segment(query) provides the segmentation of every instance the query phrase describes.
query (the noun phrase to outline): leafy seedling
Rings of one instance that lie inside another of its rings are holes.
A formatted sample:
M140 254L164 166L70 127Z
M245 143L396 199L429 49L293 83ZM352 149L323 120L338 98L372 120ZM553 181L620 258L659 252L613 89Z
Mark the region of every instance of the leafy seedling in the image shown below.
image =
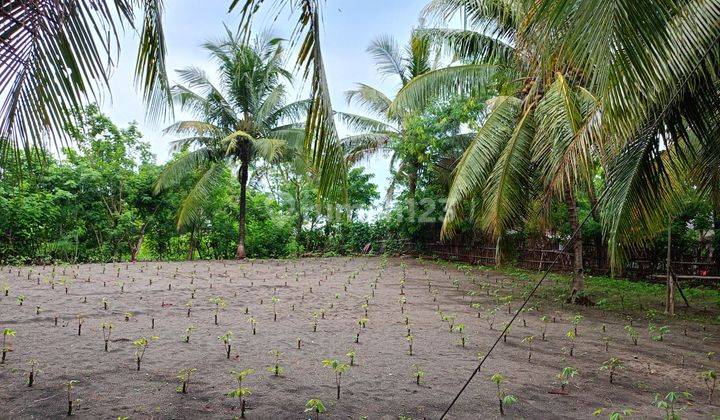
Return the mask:
M149 345L150 341L156 340L159 338L156 336L152 336L149 341L146 337L142 337L132 342L133 345L136 349L134 354L136 359L137 367L137 371L140 371L141 362L147 349Z
M280 364L281 357L283 353L276 349L269 351L269 354L273 356L274 360L274 364L266 369L275 376L280 376L284 373L284 368Z
M716 388L717 380L717 372L713 369L701 372L700 377L704 382L705 385L708 392L708 403L711 403Z
M19 306L22 306L24 301L26 300L26 296L21 294L17 298L17 300L19 304Z
M196 330L196 327L192 324L188 326L185 331L184 342L189 344L192 333Z
M669 326L663 326L657 327L653 324L648 324L648 332L650 336L653 341L663 341L665 335L669 334Z
M73 404L75 401L72 396L72 390L74 389L74 385L78 383L78 381L76 380L69 380L66 385L67 393L67 397L68 407L67 416L72 416L73 410Z
M227 395L232 398L236 398L240 400L241 408L241 418L245 418L246 402L244 397L251 395L251 389L243 386L243 381L250 375L254 373L254 369L246 369L241 371L231 371L237 382L237 387L229 392Z
M504 376L498 373L492 375L490 379L496 386L497 390L496 394L499 402L499 407L500 415L503 416L505 415L505 409L518 401L516 396L507 393L507 390L503 389L502 384L507 381Z
M2 356L0 362L0 364L4 364L5 362L7 352L10 350L8 337L16 336L16 331L9 328L5 328L3 331L2 348Z
M273 309L274 321L277 321L277 315L276 306L279 301L280 303L280 299L275 296L272 296L271 298L271 302L273 306Z
M316 420L319 420L321 414L326 413L326 408L323 403L320 399L311 399L306 403L306 407L304 412L312 412L316 414Z
M562 371L556 375L560 383L562 392L565 392L566 388L570 385L570 380L574 377L579 374L578 370L574 367L568 366L560 370Z
M578 326L581 322L583 320L583 316L579 314L575 315L571 322L571 323L573 326L573 330L575 335L577 336L578 334Z
M28 374L27 387L32 387L34 383L35 373L35 368L37 364L37 360L33 358L31 358L28 362L29 367L30 365L30 370Z
M630 325L626 325L624 328L628 336L632 341L634 345L637 345L638 341L638 337L639 335L637 331Z
M532 357L533 349L534 336L530 335L532 336L526 336L526 337L522 339L522 343L525 343L528 347L528 362L530 362Z
M355 352L351 350L352 351L347 352L346 355L350 360L350 366L354 366L354 362L356 354Z
M327 367L333 370L335 376L335 380L337 393L337 399L340 400L341 382L341 378L343 373L347 372L350 366L346 364L342 363L337 360L333 359L327 359L322 361L323 366Z
M227 359L230 359L231 347L231 343L233 332L228 330L225 334L218 337L218 340L222 342L225 348L226 356Z
M652 403L654 406L664 410L665 412L665 418L669 420L678 420L682 417L677 413L683 409L676 409L676 405L679 403L681 398L689 399L693 396L688 392L683 392L671 391L663 398L661 398L660 394L656 394Z
M421 383L421 379L425 376L425 372L420 369L418 365L414 364L412 365L413 369L413 376L415 377L416 383L419 387Z
M252 331L252 335L256 335L256 330L257 320L253 317L251 316L247 318L247 322L251 324Z
M108 344L111 337L112 329L113 327L111 323L107 322L103 322L101 325L102 333L103 333L104 345L104 351L108 353Z
M214 312L214 324L218 326L218 319L219 311L226 306L226 304L225 300L221 297L212 297L214 298L210 298L210 302L214 304L215 305Z
M569 330L566 334L565 336L569 343L569 355L573 357L573 353L575 345L576 336L574 330Z
M604 370L608 371L609 375L609 381L612 385L614 378L614 376L618 370L624 369L624 365L617 357L613 357L608 360L604 362L600 368L600 370Z
M180 381L180 385L176 388L176 392L184 394L187 394L188 386L190 379L191 375L198 370L194 368L181 369L177 376L178 380Z

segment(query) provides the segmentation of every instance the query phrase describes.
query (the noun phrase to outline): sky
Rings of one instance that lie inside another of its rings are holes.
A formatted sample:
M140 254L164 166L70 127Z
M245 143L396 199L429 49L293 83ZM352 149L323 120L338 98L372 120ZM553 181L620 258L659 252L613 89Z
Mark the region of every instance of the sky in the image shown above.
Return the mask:
M365 49L376 36L386 34L394 36L402 46L406 43L412 30L418 24L420 12L428 0L327 0L324 15L322 38L322 46L333 106L336 110L362 113L357 109L347 105L343 94L358 82L369 84L390 95L399 89L399 81L386 78L378 74L370 57ZM211 73L214 65L200 46L204 41L218 39L224 32L223 24L235 30L239 21L239 12L226 13L231 0L166 0L164 26L168 53L167 64L171 82L177 81L175 70L190 66L200 67ZM123 36L123 48L118 59L118 64L110 80L110 95L102 99L100 105L116 124L123 126L133 121L137 122L158 161L162 163L170 157L169 144L172 138L162 135L162 129L173 121L156 124L145 122L145 112L141 97L133 87L133 75L137 35L128 30ZM389 158L380 156L362 164L368 172L376 174L372 181L378 185L382 197L389 183ZM283 15L274 21L266 14L258 17L255 25L256 29L271 27L279 36L288 36L293 29L294 21ZM177 119L184 116L175 114Z

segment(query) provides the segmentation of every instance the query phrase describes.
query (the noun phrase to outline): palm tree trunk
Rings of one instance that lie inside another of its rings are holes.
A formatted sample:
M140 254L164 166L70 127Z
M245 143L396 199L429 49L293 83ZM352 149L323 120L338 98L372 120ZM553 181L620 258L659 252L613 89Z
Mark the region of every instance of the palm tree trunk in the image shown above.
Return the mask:
M239 210L238 217L238 240L236 254L236 259L243 259L246 257L245 246L246 222L246 199L249 163L247 159L242 159L240 170L238 174L238 178L240 185Z
M572 233L577 232L573 240L573 263L574 273L572 283L572 288L570 298L570 302L575 303L578 293L584 289L583 247L582 234L579 230L580 225L578 217L577 206L573 192L570 186L566 186L565 192L565 196L568 209L568 218Z
M195 233L194 227L191 231L190 239L189 240L188 253L187 260L192 261L194 258L194 247L195 241L194 237Z

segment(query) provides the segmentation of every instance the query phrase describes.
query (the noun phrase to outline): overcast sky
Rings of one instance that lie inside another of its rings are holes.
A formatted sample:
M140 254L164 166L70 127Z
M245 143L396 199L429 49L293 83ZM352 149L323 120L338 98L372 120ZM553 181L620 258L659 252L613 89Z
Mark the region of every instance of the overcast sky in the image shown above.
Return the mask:
M334 109L358 112L347 106L344 97L344 92L352 88L356 82L363 82L379 88L387 94L391 94L397 90L399 81L392 79L385 79L379 75L365 49L377 35L391 34L403 45L408 41L412 28L417 27L420 11L428 0L327 0L322 35L322 46ZM230 0L167 0L164 23L168 54L167 60L171 81L176 81L175 70L188 66L198 66L212 73L213 65L200 47L202 42L220 37L224 33L223 24L236 29L239 19L239 12L228 14L227 10ZM125 36L118 66L111 78L112 97L105 98L101 104L102 109L118 124L123 126L132 121L137 121L159 162L165 162L169 156L169 138L161 133L162 128L170 122L154 126L145 122L143 104L133 85L134 54L137 41L135 34L128 32ZM375 174L373 181L380 186L381 196L388 184L388 159L379 158L365 164L367 171ZM293 28L294 22L281 15L274 23L268 16L261 16L256 23L255 28L273 27L280 36L287 36Z

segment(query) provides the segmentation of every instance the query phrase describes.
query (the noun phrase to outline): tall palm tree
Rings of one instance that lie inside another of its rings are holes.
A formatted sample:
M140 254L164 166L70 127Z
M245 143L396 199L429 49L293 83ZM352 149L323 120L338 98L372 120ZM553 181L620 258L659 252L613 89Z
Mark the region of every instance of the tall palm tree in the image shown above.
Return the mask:
M261 10L265 9L277 14L289 10L291 17L297 20L291 43L300 45L296 61L296 67L303 70L304 79L310 79L310 103L305 126L306 133L304 147L309 158L310 167L318 184L318 199L327 202L347 201L347 164L342 143L338 135L327 80L321 46L322 9L325 4L325 0L233 0L229 9L239 9L241 13L241 25L248 33L251 29L254 16Z
M192 146L196 148L167 167L157 181L156 190L161 191L194 171L200 171L202 175L184 200L178 216L178 228L182 228L196 220L202 210L203 199L217 184L219 176L226 167L237 168L237 179L240 186L236 259L245 258L246 197L250 165L256 157L272 161L280 156L288 141L296 143L303 140L304 129L294 122L305 115L308 105L307 101L286 103L286 89L283 82L291 82L291 74L282 67L283 51L281 40L264 35L259 36L251 43L242 41L242 34L227 33L226 38L203 46L218 65L219 82L217 86L211 82L205 72L192 66L178 72L184 84L172 87L173 98L180 108L196 115L196 120L180 121L167 128L165 132L189 136L173 142L176 148Z
M165 57L166 53L162 20L163 0L34 0L30 1L3 1L0 7L0 57L0 95L3 99L0 111L0 154L0 168L11 158L18 164L23 155L27 159L43 153L48 139L58 146L70 140L65 130L88 102L96 98L99 88L108 82L110 69L116 64L113 59L119 46L119 31L124 24L140 31L135 74L136 83L153 116L160 115L169 103L169 87L165 69ZM140 16L141 26L136 25L138 11ZM22 149L24 153L10 153Z
M338 118L353 128L366 130L367 132L342 139L351 162L368 157L382 150L390 149L393 141L402 142L407 136L406 129L407 115L391 107L393 98L387 96L378 89L366 84L359 83L356 88L345 92L348 104L355 103L369 113L370 117L342 113L338 113ZM375 62L379 74L397 79L400 89L412 80L436 68L429 42L426 38L413 35L404 51L400 49L398 42L392 36L381 36L372 41L367 50ZM399 168L389 190L390 195L399 176L406 178L409 198L415 199L418 177L421 166L417 153L398 154L396 151L392 153L391 164L399 163Z
M562 199L567 206L571 231L579 229L578 209L576 197L579 191L590 191L589 196L594 196L591 174L601 152L596 136L598 108L594 97L583 86L582 77L557 67L552 60L545 60L540 53L544 46L520 32L523 20L529 11L526 2L435 0L425 11L448 19L463 9L472 25L470 29L432 29L421 31L422 35L442 45L463 60L460 64L430 72L406 85L397 96L392 108L419 108L432 99L479 85L493 85L499 94L488 102L488 111L476 137L458 162L449 194L442 234L446 237L453 236L457 224L472 198L479 203L474 208L477 226L487 230L499 242L507 232L520 226L527 219L532 199L541 199L547 209L554 198ZM573 301L584 288L583 243L580 235L572 242L574 274L569 300Z

